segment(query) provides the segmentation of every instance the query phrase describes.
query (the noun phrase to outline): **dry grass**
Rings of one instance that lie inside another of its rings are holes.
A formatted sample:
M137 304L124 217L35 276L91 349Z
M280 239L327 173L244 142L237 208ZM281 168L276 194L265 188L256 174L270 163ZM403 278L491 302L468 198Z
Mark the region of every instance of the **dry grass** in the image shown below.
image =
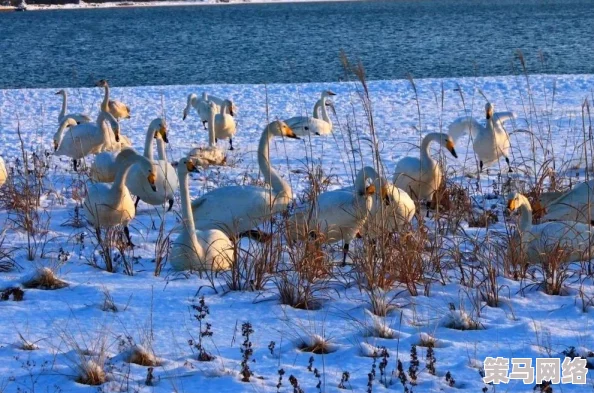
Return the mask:
M148 367L153 367L161 365L161 363L155 355L142 346L138 345L133 345L128 351L126 358L126 362Z
M26 288L31 288L47 290L55 290L63 288L69 285L65 281L60 280L52 270L46 267L39 269L21 284Z

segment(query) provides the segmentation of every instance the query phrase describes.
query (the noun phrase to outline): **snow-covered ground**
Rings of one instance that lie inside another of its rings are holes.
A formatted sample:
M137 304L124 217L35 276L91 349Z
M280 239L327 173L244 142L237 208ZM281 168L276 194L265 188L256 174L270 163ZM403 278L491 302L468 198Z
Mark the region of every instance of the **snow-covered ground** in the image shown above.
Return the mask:
M502 300L500 307L490 307L477 299L477 290L461 285L459 271L445 271L446 285L431 284L429 295L412 297L401 286L393 289L395 309L383 322L396 331L393 339L370 337L363 327L372 324L365 295L342 274L327 286L321 309L312 311L299 310L277 304L275 287L270 283L264 291L217 293L208 288L208 279L173 275L167 265L159 277L153 275L157 231L163 210L142 203L131 226L135 274L109 273L89 265L93 258L101 259L93 246L89 229L69 227L76 205L78 175L72 172L68 159L51 156L42 205L49 231L45 236L45 258L26 259L27 236L17 228L14 211L0 210L5 239L0 248L10 251L20 268L0 274L0 289L20 285L37 267L50 266L69 286L51 291L26 288L23 302L0 300L0 392L75 392L96 389L75 382L80 349L93 359L103 346L109 378L102 391L176 392L277 391L278 369L285 369L280 392L292 392L288 375L294 375L305 392L336 392L344 371L351 373L345 389L366 392L374 347L386 347L389 353L387 372L391 375L399 358L408 371L411 346L435 338L436 376L428 374L425 364L426 347L418 346L419 377L413 392L480 392L484 385L478 371L485 357L563 357L562 352L572 345L585 355L594 349L590 313L582 311L581 287L587 300L594 295L590 280L583 287L576 276L567 282L567 296L548 296L531 285L531 279L521 282L499 277ZM350 185L356 168L372 163L369 128L361 106L360 87L357 83L334 83L330 84L171 86L112 88L112 97L129 104L133 117L122 121L122 130L141 151L148 122L164 115L169 126L168 155L175 161L195 146L205 146L207 137L195 113L182 122L182 113L188 93L207 91L214 95L232 98L238 107L238 131L227 167L212 167L192 176L190 193L194 198L219 185L252 182L257 178L256 148L261 131L269 121L309 113L321 90L329 88L335 92L334 135L301 140L275 140L271 148L271 162L290 182L298 197L306 188L306 169L318 164L333 180L330 189ZM416 92L408 80L368 82L381 159L390 177L399 158L418 154L419 137L427 132L444 130L455 117L471 114L482 120L486 98L499 110L517 111L518 119L508 127L528 129L544 144L536 148L537 162L542 160L544 150L553 150L560 173L583 179L583 102L593 99L594 75L531 76L528 84L524 76L415 80ZM20 156L18 128L28 151L51 152L61 100L54 89L0 90L0 154L13 169ZM459 159L443 155L452 178L477 196L493 192L492 182L504 182L508 175L504 163L482 175L477 192L476 165L467 137L457 148ZM198 324L190 308L199 289L211 311L206 321L212 324L213 337L205 339L207 349L217 357L213 362L198 362L187 341L198 337ZM532 181L532 140L527 132L512 133L513 186ZM152 370L154 386L146 386L147 367L126 363L123 355L132 343L151 347L161 363ZM70 89L70 112L97 113L103 93L101 89ZM334 353L314 356L313 367L319 369L321 384L307 366L311 355L296 348L316 334L332 339ZM253 362L248 363L254 375L249 383L241 382L241 325L248 320L252 325ZM472 315L485 329L461 331L445 327L451 305ZM387 388L380 382L379 358L372 391L404 391L397 379ZM179 222L179 200L172 213L164 214L166 234ZM495 391L532 392L533 386L516 381ZM493 201L500 220L490 231L504 231L503 199ZM590 377L586 386L563 385L563 392L589 392L594 382ZM107 292L112 297L119 312L103 311ZM36 346L36 350L24 351L21 336ZM448 370L456 381L452 388L444 381ZM485 233L462 224L467 233ZM585 118L586 136L591 123ZM356 148L349 143L349 129ZM349 272L350 267L334 269Z

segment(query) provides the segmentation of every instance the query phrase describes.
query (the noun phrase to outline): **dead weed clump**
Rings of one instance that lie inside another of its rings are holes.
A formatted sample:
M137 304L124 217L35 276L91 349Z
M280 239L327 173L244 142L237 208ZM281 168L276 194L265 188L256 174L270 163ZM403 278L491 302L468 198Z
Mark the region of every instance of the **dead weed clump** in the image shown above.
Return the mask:
M51 290L55 290L67 287L68 285L67 283L59 279L56 275L51 269L45 267L39 269L25 280L22 284L25 288L34 289Z

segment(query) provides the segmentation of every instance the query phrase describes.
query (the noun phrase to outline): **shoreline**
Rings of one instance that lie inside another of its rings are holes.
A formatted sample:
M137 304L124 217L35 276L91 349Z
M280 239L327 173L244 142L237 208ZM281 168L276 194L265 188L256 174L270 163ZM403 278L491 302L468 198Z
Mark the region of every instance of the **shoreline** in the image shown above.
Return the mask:
M201 6L222 6L239 5L262 4L283 4L304 3L343 2L370 1L368 0L239 0L226 2L222 2L214 0L206 0L202 1L196 0L188 1L165 1L143 2L131 2L127 1L99 3L90 3L82 2L78 4L51 5L49 4L31 4L26 6L26 11L41 11L64 10L80 10L99 9L122 8L141 8L164 7ZM22 11L19 7L5 6L0 6L0 12L11 12Z

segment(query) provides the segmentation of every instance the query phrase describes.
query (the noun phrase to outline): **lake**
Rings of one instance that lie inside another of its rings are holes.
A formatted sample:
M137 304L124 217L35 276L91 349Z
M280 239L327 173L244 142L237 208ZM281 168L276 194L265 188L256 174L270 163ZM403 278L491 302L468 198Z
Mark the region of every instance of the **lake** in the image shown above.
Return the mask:
M521 72L515 53L520 48L525 55L529 72L569 74L594 73L594 0L524 1L408 0L285 4L245 4L218 6L197 6L60 10L0 14L0 88L57 87L91 86L97 79L106 78L115 86L236 83L285 83L335 81L345 77L338 54L342 48L350 57L363 61L368 79L386 79L437 77L503 75Z

